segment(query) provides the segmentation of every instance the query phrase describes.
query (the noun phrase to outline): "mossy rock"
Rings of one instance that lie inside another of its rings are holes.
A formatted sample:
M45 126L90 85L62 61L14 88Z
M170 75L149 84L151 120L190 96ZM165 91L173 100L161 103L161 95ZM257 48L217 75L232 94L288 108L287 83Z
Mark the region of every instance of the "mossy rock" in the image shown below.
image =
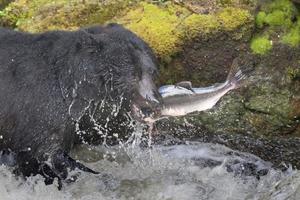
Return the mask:
M127 0L117 0L103 1L85 0L81 1L57 0L52 1L46 0L16 0L3 10L1 15L0 22L3 26L15 27L19 30L31 32L40 32L52 30L73 30L85 26L96 24L103 24L108 20L122 12L129 6L131 1Z
M178 4L180 4L188 9L194 13L201 14L213 14L219 11L224 8L229 7L233 7L246 9L251 11L255 9L257 4L257 0L183 0L172 0Z
M249 131L249 127L244 123L246 123L242 118L246 112L244 109L243 100L244 98L240 95L236 93L233 93L222 98L220 102L211 110L200 113L197 117L193 117L193 120L199 121L201 125L205 127L209 132L229 132L227 133L244 132Z
M144 39L153 48L156 53L162 60L164 62L169 63L172 57L182 50L184 44L188 41L190 41L200 36L204 38L211 37L218 32L230 32L232 36L236 36L234 32L242 29L243 26L249 26L253 21L253 17L249 11L244 9L232 7L224 8L213 14L196 14L187 9L186 8L170 2L166 3L162 6L143 2L138 5L136 9L131 10L127 14L120 18L117 18L113 21L123 24L128 28Z
M257 56L248 54L240 58L244 61L249 56L248 60L254 60L255 66L255 70L248 80L248 84L240 89L233 91L221 98L215 107L210 110L193 114L193 115L182 118L182 120L173 120L172 122L182 127L189 126L199 127L203 130L213 134L218 133L226 133L233 134L237 133L258 135L264 137L278 135L287 137L300 135L300 67L300 53L299 48L293 49L281 44L278 44L274 46L272 51L264 56ZM219 47L211 49L201 43L200 48L205 49L202 54L196 54L194 59L198 59L207 52L214 57L220 54L214 53ZM212 65L205 65L211 73L211 78L219 71L226 75L223 68L214 69ZM210 74L204 74L205 69L201 69L203 79ZM217 82L216 79L210 78L215 82ZM209 41L210 45L214 41ZM192 60L189 56L187 60ZM203 133L199 131L199 136Z
M290 0L275 0L273 1L267 1L260 6L260 10L256 16L256 25L260 34L257 34L253 40L252 39L251 47L254 53L262 55L268 53L271 47L266 40L273 41L273 43L279 43L288 45L292 47L296 47L300 45L300 17L299 12L296 5Z
M293 127L298 126L297 125L294 119L295 113L292 113L300 106L299 101L295 101L292 105L291 100L291 93L287 90L274 91L274 87L269 87L265 92L260 95L250 94L251 99L245 99L245 95L242 95L237 91L223 97L219 103L212 109L182 118L181 120L173 120L174 123L179 124L189 124L197 127L201 127L205 130L211 133L218 133L216 132L233 134L235 133L252 134L264 136L281 135L290 134L292 129L294 135L298 134L296 133ZM247 93L258 92L259 88L255 89L247 90Z
M249 94L250 98L245 102L245 108L249 111L245 117L248 122L259 131L265 129L264 132L267 133L271 133L283 129L287 126L292 123L292 117L290 117L292 110L291 101L292 93L287 89L277 89L271 85L265 84L258 87L253 87L250 91L249 89Z
M292 19L296 16L297 12L297 9L295 5L289 0L276 0L272 1L269 1L269 3L265 3L261 5L261 10L258 14L258 18L257 18L259 22L258 24L263 25L263 24L273 26L288 26L292 25Z
M124 25L147 41L161 59L165 62L169 62L176 53L180 52L186 40L190 40L200 35L208 36L218 31L233 32L250 23L253 18L249 11L241 8L229 7L224 8L213 14L195 14L185 7L174 3L168 0L164 3L154 4L147 1L115 0L102 1L86 0L81 1L57 0L52 1L46 0L17 0L9 4L0 14L0 24L3 26L12 27L22 31L35 32L41 32L51 30L73 30L78 28L95 24L102 24L110 22L118 22Z
M164 58L165 60L169 60L171 55L179 51L183 41L181 39L182 33L178 26L190 13L189 11L179 6L171 4L168 4L163 7L149 3L142 2L144 3L140 3L138 7L130 11L124 16L115 20L115 21L124 25L131 30L144 39L155 51L159 56Z
M290 103L289 105L292 94L287 90L275 90L275 88L266 84L262 85L259 86L261 87L254 87L250 90L248 95L250 96L250 97L245 104L245 107L258 113L262 113L272 115L276 115L281 116L284 118L288 118L291 110Z

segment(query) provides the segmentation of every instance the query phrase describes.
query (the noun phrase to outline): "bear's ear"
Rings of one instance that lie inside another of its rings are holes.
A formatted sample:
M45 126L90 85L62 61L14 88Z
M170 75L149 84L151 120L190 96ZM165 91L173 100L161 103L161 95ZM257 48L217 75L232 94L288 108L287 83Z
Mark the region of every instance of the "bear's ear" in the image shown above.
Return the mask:
M103 47L104 45L108 45L109 43L109 36L105 33L96 33L98 34L87 33L88 35L88 45L92 46L93 47L97 46L98 47Z
M99 34L103 33L104 29L102 26L91 26L93 27L88 27L84 29L87 33L92 34Z
M98 34L91 34L90 37L92 44L99 44L104 45L104 44L108 37L106 34L102 33Z
M80 44L76 44L76 49L78 50L82 50L88 53L92 53L99 52L103 49L106 44L107 46L107 43L105 37L108 37L103 34L91 34L86 32L86 36L83 40L78 43Z

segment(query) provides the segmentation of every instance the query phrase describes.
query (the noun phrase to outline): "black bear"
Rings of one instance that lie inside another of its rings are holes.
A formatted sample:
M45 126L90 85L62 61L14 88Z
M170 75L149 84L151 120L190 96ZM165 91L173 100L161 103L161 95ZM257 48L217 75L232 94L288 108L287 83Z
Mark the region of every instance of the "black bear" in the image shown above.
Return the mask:
M110 24L104 27L98 26L81 29L77 31L56 31L37 34L31 34L0 28L0 150L3 155L13 151L18 166L17 171L26 176L38 173L44 175L49 183L55 178L63 179L67 178L67 169L78 168L85 171L95 172L70 158L67 153L82 137L92 143L103 142L113 132L121 134L128 125L130 120L147 114L160 105L161 98L152 80L157 73L157 61L151 49L136 35L117 24Z

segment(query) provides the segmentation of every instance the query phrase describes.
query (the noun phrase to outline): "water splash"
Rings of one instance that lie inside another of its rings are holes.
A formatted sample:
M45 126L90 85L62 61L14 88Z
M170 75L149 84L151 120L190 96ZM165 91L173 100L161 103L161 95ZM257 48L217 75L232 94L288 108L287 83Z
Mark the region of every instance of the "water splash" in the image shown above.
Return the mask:
M144 148L138 145L142 137L137 133L132 138L132 142L112 147L100 146L93 147L86 145L79 146L72 152L72 156L85 162L85 164L102 173L95 175L81 172L78 180L74 183L64 185L62 191L58 191L55 184L46 187L41 176L30 177L26 180L14 177L9 168L0 166L0 192L2 200L45 199L66 200L70 199L87 200L97 199L105 200L115 199L126 200L130 199L157 200L213 199L217 200L252 199L262 200L267 199L299 199L300 191L300 171L289 169L284 172L272 168L272 165L251 154L234 151L224 146L215 144L192 142L186 144L171 146L152 146L152 148Z

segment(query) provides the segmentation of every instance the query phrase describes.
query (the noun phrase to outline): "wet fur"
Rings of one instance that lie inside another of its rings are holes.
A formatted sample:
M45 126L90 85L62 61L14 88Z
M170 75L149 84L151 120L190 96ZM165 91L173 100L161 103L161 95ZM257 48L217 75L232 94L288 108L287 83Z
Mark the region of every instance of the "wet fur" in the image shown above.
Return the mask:
M104 132L108 134L121 130L128 125L119 122L128 120L128 113L133 102L144 100L139 93L139 84L145 76L150 77L149 82L154 86L152 79L156 73L156 60L150 48L144 42L131 32L116 24L112 24L105 27L92 27L72 32L60 31L49 32L40 34L31 34L0 28L0 150L9 150L15 153L18 166L17 172L27 176L40 173L46 177L46 182L51 183L55 177L62 179L67 178L67 168L71 169L78 168L89 172L93 171L72 160L67 154L75 144L86 139L89 143L97 144L103 141L103 136L96 131L94 127L96 122L100 126L104 124L107 117L112 117L111 122ZM120 106L121 110L114 116L110 116L113 103ZM99 108L100 102L105 102L104 107ZM156 89L152 88L154 95L158 95ZM79 138L75 132L79 133Z

